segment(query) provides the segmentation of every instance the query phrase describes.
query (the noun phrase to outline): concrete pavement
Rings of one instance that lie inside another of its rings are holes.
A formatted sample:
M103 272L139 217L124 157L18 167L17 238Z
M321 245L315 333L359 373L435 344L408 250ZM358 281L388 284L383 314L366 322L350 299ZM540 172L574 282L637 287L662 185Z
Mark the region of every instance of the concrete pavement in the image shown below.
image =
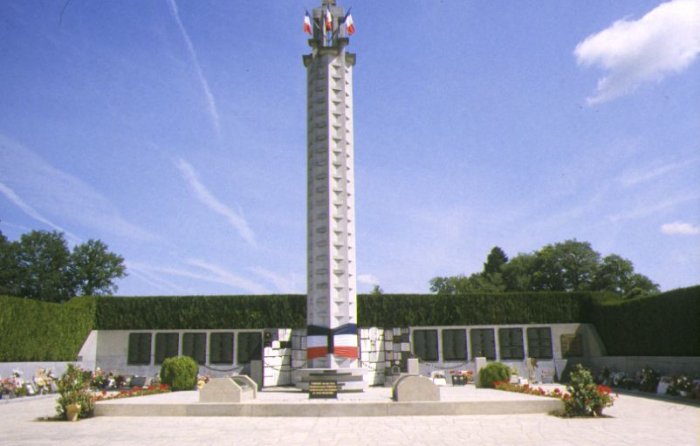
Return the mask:
M692 406L622 394L613 407L606 410L610 418L596 419L565 419L542 414L507 415L430 416L328 418L178 417L97 417L76 423L36 421L38 417L54 415L55 398L27 398L0 404L0 445L24 446L35 445L126 445L340 445L366 445L371 444L394 445L415 444L464 445L468 444L489 445L671 445L675 446L700 445L700 408Z

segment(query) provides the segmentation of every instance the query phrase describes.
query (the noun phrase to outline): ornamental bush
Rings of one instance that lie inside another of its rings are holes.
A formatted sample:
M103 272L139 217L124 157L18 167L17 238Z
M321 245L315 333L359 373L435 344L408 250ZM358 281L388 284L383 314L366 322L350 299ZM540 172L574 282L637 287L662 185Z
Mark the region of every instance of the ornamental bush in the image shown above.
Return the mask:
M186 390L194 390L197 382L198 366L194 359L187 356L179 356L165 359L161 367L160 374L161 383L169 385L173 391Z
M570 375L570 382L567 387L568 394L563 398L565 407L565 416L578 417L580 416L591 417L601 416L604 408L614 405L610 387L595 384L593 377L590 371L578 363Z
M505 364L498 362L493 362L488 364L480 370L478 377L478 386L484 388L495 388L495 383L509 381L511 372L511 369Z

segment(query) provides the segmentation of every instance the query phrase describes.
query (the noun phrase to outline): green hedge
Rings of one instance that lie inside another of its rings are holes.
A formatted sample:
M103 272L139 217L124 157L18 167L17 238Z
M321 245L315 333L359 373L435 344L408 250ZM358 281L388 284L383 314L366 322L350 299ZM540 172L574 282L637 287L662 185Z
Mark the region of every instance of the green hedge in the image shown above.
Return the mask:
M397 327L443 325L517 324L586 322L589 316L592 299L592 293L506 293L500 294L442 295L396 295L360 296L358 304L358 320L360 326Z
M136 329L222 329L229 328L258 329L279 327L292 328L306 328L306 297L302 295L267 295L265 296L194 296L172 297L103 297L98 300L96 327L103 330Z
M62 304L44 302L28 299L4 296L0 296L0 362L45 361L75 361L83 343L94 326L96 298L86 297L74 298Z
M653 296L621 301L598 299L592 307L591 321L595 326L605 345L609 356L700 356L700 286L671 291Z
M589 322L595 325L610 355L653 356L700 356L700 285L652 296L623 301L606 296L589 293L529 293L477 294L457 296L423 295L358 295L358 324L362 327L391 327L453 325L536 324ZM0 361L74 361L91 329L113 330L216 329L302 328L306 326L306 297L302 295L269 295L263 296L108 297L82 297L60 304L4 296L0 296Z

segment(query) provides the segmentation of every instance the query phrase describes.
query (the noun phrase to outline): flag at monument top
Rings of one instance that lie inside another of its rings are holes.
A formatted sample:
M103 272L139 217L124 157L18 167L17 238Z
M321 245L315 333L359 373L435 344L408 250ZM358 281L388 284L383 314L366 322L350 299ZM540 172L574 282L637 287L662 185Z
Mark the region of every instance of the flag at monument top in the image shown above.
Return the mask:
M305 14L303 26L303 32L307 34L312 34L312 28L310 16L308 12L308 10Z
M330 9L327 8L326 10L325 17L325 30L328 31L332 31L332 18L331 14Z
M351 14L348 14L345 20L347 34L352 36L355 32L355 28L353 20Z

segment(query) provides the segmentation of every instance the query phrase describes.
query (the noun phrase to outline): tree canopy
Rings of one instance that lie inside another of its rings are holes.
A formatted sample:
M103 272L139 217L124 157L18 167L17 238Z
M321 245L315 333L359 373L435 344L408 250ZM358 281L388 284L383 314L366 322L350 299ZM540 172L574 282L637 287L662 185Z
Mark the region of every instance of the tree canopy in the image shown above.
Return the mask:
M109 252L107 245L98 240L90 240L76 246L70 251L62 232L32 231L22 235L18 241L10 242L0 231L0 294L12 295L46 301L61 302L78 295L109 295L118 289L113 280L126 277L126 270L122 256Z
M591 247L590 243L573 239L545 246L539 250L532 253L519 254L510 260L500 247L494 247L488 255L482 271L468 276L463 275L433 278L430 282L431 291L441 294L460 294L476 292L533 291L605 291L628 297L659 292L659 287L651 279L634 271L632 262L616 254L603 257Z

